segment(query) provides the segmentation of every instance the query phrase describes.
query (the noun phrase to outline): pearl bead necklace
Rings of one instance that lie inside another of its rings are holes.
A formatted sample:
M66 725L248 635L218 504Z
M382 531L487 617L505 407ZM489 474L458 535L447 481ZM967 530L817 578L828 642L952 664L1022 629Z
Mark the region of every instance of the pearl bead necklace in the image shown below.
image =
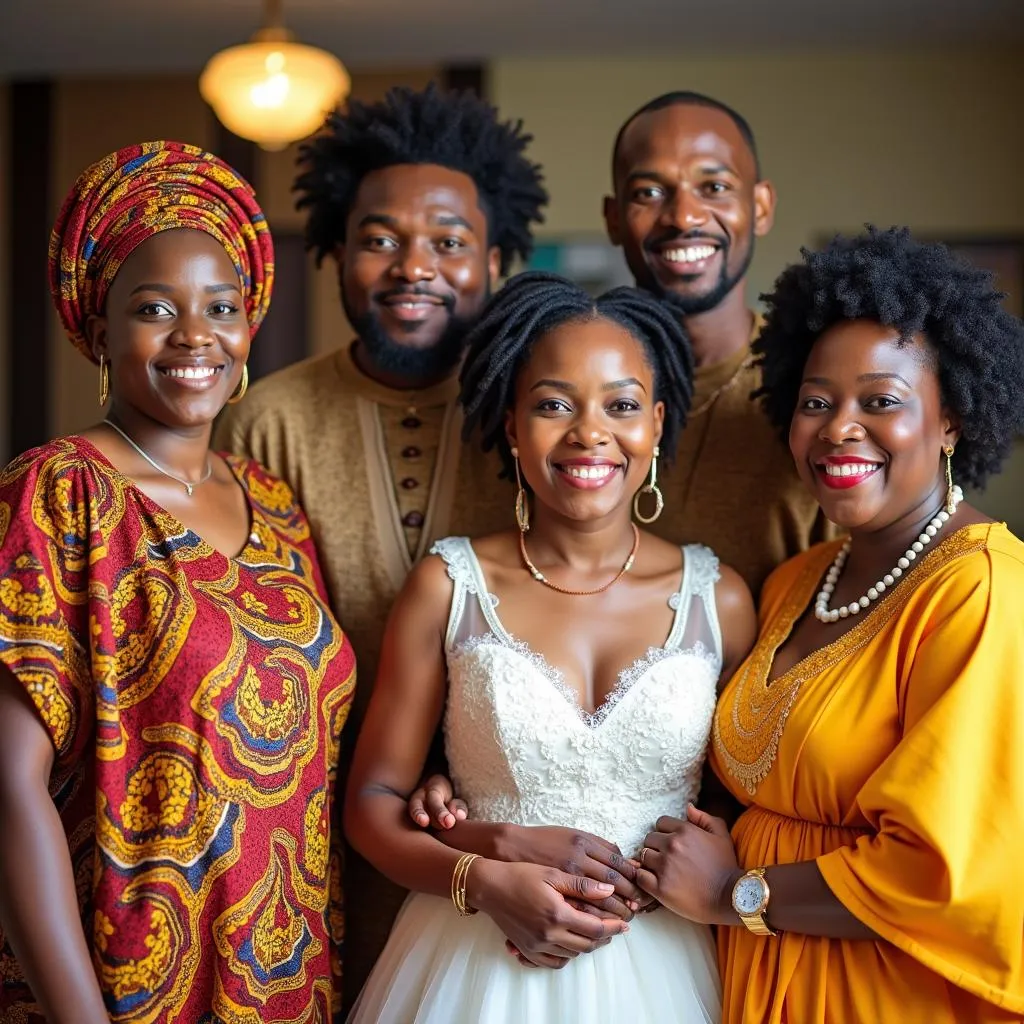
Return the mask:
M896 565L869 589L865 595L845 606L835 609L829 609L829 603L850 550L851 542L848 538L841 548L826 576L825 581L815 601L815 617L823 623L835 622L866 609L871 602L878 599L884 591L893 586L949 519L963 498L963 493L959 486L953 486L949 507L941 510L930 521L918 538L898 560Z

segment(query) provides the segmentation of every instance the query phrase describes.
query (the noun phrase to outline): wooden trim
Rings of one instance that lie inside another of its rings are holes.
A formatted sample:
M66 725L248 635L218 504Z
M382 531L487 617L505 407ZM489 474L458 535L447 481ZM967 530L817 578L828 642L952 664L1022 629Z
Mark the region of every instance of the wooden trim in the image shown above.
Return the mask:
M462 64L445 66L442 70L441 80L444 88L451 91L469 91L483 98L487 98L489 92L485 65L478 64Z
M259 154L257 145L232 133L217 119L211 108L210 115L214 124L214 139L213 152L222 159L247 181L259 193L258 173Z
M48 241L52 229L49 190L52 173L52 148L53 86L49 80L12 82L10 87L9 186L4 214L9 226L9 268L7 325L9 346L8 402L10 422L9 448L14 455L46 442L51 437L50 382L53 366L50 349L52 306L47 277Z
M275 254L275 276L269 311L253 342L249 359L249 375L252 382L308 356L310 348L309 327L309 291L308 272L309 262L306 252L304 235L300 232L273 231Z

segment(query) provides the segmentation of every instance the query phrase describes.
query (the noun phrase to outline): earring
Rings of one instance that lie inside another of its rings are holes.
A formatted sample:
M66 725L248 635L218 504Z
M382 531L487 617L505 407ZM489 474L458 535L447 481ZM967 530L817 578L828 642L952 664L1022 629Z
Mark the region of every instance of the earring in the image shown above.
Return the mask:
M951 458L954 452L954 446L950 444L943 445L943 452L946 458L946 475L947 489L945 509L948 514L952 514L955 510L956 504L954 493L954 485L952 475L951 462Z
M101 407L106 405L109 395L109 363L106 359L105 355L101 354L99 363L100 365L100 384L99 403Z
M518 529L524 534L530 530L530 519L528 495L523 485L520 470L517 447L512 447L511 453L515 461L515 470L517 486L517 492L515 502L515 513Z
M239 386L236 391L228 400L228 404L235 404L241 401L246 393L248 386L248 373L247 364L244 364L241 378Z
M660 449L656 446L653 454L650 479L634 496L633 507L635 518L642 523L649 524L657 520L663 511L664 505L663 495L657 484L657 460L660 454ZM654 496L655 506L653 513L649 516L644 516L640 510L640 497L645 494L650 494Z

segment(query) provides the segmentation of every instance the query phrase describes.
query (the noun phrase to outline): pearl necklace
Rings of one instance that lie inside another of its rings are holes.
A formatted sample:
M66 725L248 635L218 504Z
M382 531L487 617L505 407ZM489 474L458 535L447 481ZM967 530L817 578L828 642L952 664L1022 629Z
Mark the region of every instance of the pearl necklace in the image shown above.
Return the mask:
M815 617L823 623L835 622L866 609L872 601L877 600L885 590L893 586L949 519L963 498L963 493L959 486L953 486L949 508L943 508L933 517L918 538L898 560L896 565L869 589L865 595L845 606L835 609L829 609L829 603L850 550L851 542L849 538L843 544L825 578L825 582L817 596L815 604Z

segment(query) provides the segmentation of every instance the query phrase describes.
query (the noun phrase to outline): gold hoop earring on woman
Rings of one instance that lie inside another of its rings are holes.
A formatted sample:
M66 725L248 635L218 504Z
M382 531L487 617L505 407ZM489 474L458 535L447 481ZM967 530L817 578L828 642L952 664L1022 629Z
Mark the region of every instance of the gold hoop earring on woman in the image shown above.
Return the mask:
M955 450L953 444L947 444L943 446L943 452L946 458L946 475L947 489L945 509L948 514L952 514L955 510L956 506L956 502L954 496L954 484L952 475L951 458Z
M248 386L248 373L247 364L244 364L239 386L234 394L228 400L228 404L235 404L241 401L246 393Z
M106 405L109 395L109 363L104 355L101 354L99 362L100 368L100 384L99 403L101 407Z
M633 509L635 518L642 523L649 524L657 520L663 511L664 505L663 495L657 484L657 460L661 450L656 446L653 454L650 479L634 496ZM647 494L653 495L655 500L655 508L650 516L643 515L640 510L640 502L641 496Z
M528 496L523 485L518 458L518 448L512 447L511 453L515 461L515 470L517 486L517 492L515 502L515 513L518 529L524 534L530 530L530 520Z

